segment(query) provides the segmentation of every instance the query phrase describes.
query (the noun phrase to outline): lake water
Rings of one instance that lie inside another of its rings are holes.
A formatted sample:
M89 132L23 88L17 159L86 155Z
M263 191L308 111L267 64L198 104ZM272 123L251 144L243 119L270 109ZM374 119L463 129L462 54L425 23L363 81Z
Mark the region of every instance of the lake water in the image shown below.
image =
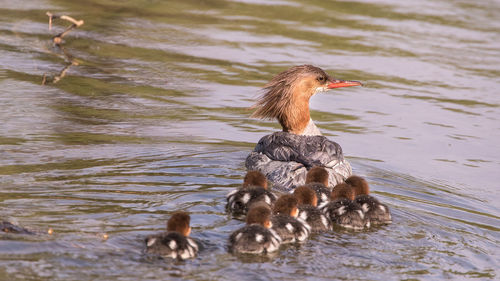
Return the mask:
M37 235L0 234L0 280L311 280L356 279L390 280L497 279L500 272L500 5L499 1L392 1L274 1L250 0L114 1L0 0L0 218L36 231ZM245 173L244 160L260 137L280 129L278 122L250 119L250 108L262 87L273 75L298 64L315 64L338 78L362 81L366 86L340 89L314 96L311 101L312 117L324 134L341 145L356 174L368 178L373 194L392 209L393 224L361 232L339 231L317 235L301 245L285 246L273 257L240 258L227 253L228 235L243 224L225 214L225 194L239 186ZM196 259L175 263L143 255L145 236L162 231L169 216L178 209L192 213L192 236L204 246ZM85 24L65 37L62 50L51 45L51 38L69 24L57 19L49 32L46 10L85 20ZM54 84L64 69L65 76Z

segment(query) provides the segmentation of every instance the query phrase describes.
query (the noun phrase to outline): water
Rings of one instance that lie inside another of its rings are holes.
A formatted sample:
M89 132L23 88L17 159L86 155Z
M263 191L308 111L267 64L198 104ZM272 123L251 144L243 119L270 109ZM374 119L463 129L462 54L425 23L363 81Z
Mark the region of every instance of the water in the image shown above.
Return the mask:
M185 280L229 280L426 279L498 279L500 230L499 177L500 159L500 95L500 4L496 1L320 1L234 1L46 1L0 1L0 217L38 232L36 236L5 234L0 235L0 279L5 280ZM279 129L277 122L249 119L251 105L267 80L289 66L307 63L320 66L336 77L363 81L366 86L335 90L312 97L312 116L325 135L341 144L356 173L369 179L374 195L391 207L395 223L363 232L336 231L312 237L306 244L286 246L276 256L245 259L227 253L227 237L243 223L228 217L224 210L224 195L239 185L245 172L244 159L261 136ZM193 235L204 247L195 260L172 263L142 255L144 236L162 231L171 212L184 209L192 214ZM86 23L65 37L64 51L53 47L49 40L68 24L57 21L49 32L46 11L69 14ZM76 62L57 83L50 83L72 60ZM44 74L48 83L41 85Z

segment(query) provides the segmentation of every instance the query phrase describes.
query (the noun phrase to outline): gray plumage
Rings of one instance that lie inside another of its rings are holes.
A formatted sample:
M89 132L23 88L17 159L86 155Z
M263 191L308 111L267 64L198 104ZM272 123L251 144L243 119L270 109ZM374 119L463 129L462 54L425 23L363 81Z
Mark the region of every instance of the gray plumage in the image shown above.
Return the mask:
M372 196L368 195L358 195L354 201L359 204L364 212L367 219L373 224L387 224L392 223L392 218L388 206L379 202L377 199Z
M311 229L308 223L299 218L295 218L288 215L277 215L272 217L271 221L273 225L272 228L280 237L283 243L288 243L301 242L308 238L310 234Z
M237 218L244 218L249 209L250 205L254 204L258 202L263 202L271 207L276 200L276 196L269 191L262 187L258 186L248 186L250 187L241 188L233 191L229 193L226 197L227 201L226 208L227 211Z
M342 198L325 203L319 207L322 212L326 215L331 222L345 228L359 230L370 227L370 221L366 218L364 213L360 205L346 198Z
M330 201L330 197L331 189L330 189L326 187L321 183L313 182L305 185L309 187L313 190L314 190L317 196L317 204L318 206L326 202L328 202Z
M165 257L174 259L183 260L195 257L198 251L198 246L196 242L192 239L181 234L177 232L171 232L163 233L149 236L145 239L146 247L146 253L158 255Z
M299 211L298 218L302 219L310 225L312 233L316 233L321 232L332 230L332 226L330 220L317 208L313 206L309 205L301 205L298 207Z
M279 247L281 243L281 239L272 229L268 229L258 224L250 224L252 225L247 225L237 230L230 235L229 242L230 243L229 250L233 253L267 254L276 251Z
M306 174L308 169L314 166L320 166L325 167L329 174L329 185L332 187L343 181L352 174L351 165L344 159L341 146L321 135L301 135L285 132L277 132L262 137L254 149L247 158L245 165L248 170L257 170L263 173L276 189L290 192L296 187L305 183Z

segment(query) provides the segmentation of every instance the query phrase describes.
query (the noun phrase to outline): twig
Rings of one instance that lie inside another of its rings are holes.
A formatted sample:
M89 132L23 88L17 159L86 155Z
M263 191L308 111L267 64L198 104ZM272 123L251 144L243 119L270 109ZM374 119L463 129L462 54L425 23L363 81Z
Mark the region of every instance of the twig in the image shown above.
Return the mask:
M65 77L66 73L70 67L74 65L78 65L78 62L74 61L72 61L72 62L62 69L59 75L55 76L52 81L53 84L57 83L60 80Z
M84 24L84 20L77 20L69 16L65 15L60 15L62 16L52 14L51 12L46 12L46 14L49 18L49 30L51 30L52 26L52 21L55 19L60 19L68 21L72 23L68 28L61 33L53 37L53 40L54 44L58 45L62 42L62 38L68 33L75 28L79 27Z

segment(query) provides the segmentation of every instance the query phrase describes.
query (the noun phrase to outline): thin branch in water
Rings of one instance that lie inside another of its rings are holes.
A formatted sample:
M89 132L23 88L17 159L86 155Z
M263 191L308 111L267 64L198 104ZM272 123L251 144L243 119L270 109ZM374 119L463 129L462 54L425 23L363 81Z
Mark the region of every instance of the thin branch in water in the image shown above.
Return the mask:
M72 61L72 62L62 69L60 73L56 76L53 78L52 83L54 84L58 82L63 78L65 77L66 73L70 67L74 65L78 65L78 62L74 61Z
M68 21L72 23L68 28L54 37L53 38L53 43L57 45L61 44L62 40L62 38L72 30L75 28L79 27L84 24L84 20L77 20L69 16L65 15L60 15L62 16L52 14L51 12L46 12L46 14L49 18L49 30L51 30L52 26L52 21L55 19L60 19Z
M42 85L46 85L47 83L51 83L55 84L65 77L66 73L70 67L75 65L79 65L78 61L74 59L72 55L65 51L65 50L61 44L62 42L62 38L72 30L75 28L79 27L84 24L84 20L77 20L69 16L64 15L58 16L60 15L55 15L50 12L46 12L46 14L49 18L49 31L52 27L52 23L54 19L60 19L65 20L71 22L71 25L67 28L61 33L53 37L53 42L57 48L59 48L62 52L66 61L69 63L55 76L51 79L45 74L43 75L42 80Z

